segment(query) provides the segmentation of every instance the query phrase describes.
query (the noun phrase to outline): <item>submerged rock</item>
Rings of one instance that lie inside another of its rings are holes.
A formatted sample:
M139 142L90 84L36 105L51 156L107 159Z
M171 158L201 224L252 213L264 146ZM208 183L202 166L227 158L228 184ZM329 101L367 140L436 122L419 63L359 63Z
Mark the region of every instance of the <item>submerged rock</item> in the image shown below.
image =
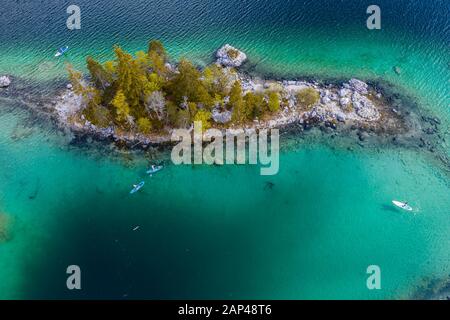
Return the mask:
M217 63L218 63L226 67L238 67L242 65L247 59L247 57L245 53L235 48L228 44L227 44L218 50L216 55L217 59Z
M11 83L11 81L9 77L7 76L1 76L0 79L0 86L1 88L8 87Z

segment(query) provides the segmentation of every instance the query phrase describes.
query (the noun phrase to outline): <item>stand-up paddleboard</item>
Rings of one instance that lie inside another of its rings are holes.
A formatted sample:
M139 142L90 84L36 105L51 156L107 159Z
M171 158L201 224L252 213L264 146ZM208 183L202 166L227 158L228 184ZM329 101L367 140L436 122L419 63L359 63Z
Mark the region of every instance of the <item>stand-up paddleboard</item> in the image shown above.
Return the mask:
M130 194L133 194L139 191L145 184L145 182L144 181L140 182L138 185L134 185L134 187L130 192Z
M63 55L64 53L68 51L69 47L67 46L59 48L57 52L55 53L55 57L59 57Z
M154 174L162 170L163 168L163 166L154 166L146 172L148 173L146 174Z
M398 201L395 201L395 200L391 202L397 207L410 212L413 211L413 208L406 203Z

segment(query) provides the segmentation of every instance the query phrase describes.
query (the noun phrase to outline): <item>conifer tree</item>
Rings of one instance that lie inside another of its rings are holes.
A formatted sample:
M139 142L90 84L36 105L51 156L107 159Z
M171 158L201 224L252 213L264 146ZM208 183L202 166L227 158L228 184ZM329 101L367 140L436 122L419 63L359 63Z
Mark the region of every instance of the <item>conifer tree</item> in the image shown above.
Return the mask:
M168 70L166 66L167 59L168 59L166 51L163 45L160 41L156 40L153 40L149 42L148 53L147 53L150 60L153 71L159 75L160 76L165 78L167 76Z
M137 125L140 132L146 134L150 133L150 132L152 128L151 121L147 118L139 118L138 122L137 120Z
M211 121L210 123L211 117L211 112L204 110L199 110L195 115L194 119L192 120L201 122L203 131L208 130L210 127L211 129Z
M278 93L274 91L273 91L269 93L269 95L268 108L270 112L278 112L280 108L280 98Z
M167 59L167 54L165 49L161 41L157 40L151 40L149 43L148 50L148 54L152 53L156 53L159 56L165 60Z
M200 74L190 62L184 59L182 59L179 64L178 69L179 72L174 77L169 85L169 89L174 97L176 102L181 103L186 97L193 102L195 94L194 89L197 85L199 81Z
M230 96L229 103L233 109L232 114L232 121L239 123L243 122L245 119L245 104L244 100L242 96L242 89L241 85L239 81L236 81L233 85L230 92Z
M130 113L130 109L128 103L126 102L126 98L122 90L118 90L113 100L112 99L112 104L115 108L116 115L116 119L120 122L124 122L128 120L128 117Z
M112 81L112 77L110 73L108 73L102 65L91 57L89 55L86 60L87 64L87 67L90 73L92 81L96 87L96 88L104 90L107 87L111 85Z
M74 93L78 95L83 95L85 92L83 82L83 77L82 73L74 69L72 65L67 63L66 67L69 74L69 81L71 82Z
M129 105L134 108L139 106L141 101L144 97L145 93L145 88L147 79L146 76L145 71L140 68L138 63L134 60L131 55L123 51L120 47L116 46L115 51L117 59L117 70L119 87L123 92Z

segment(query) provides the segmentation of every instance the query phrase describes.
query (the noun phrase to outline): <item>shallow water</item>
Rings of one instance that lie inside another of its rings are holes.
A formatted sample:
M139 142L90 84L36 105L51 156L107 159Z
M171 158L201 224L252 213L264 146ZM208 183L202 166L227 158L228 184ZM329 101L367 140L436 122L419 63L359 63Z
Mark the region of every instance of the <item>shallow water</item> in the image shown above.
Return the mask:
M412 150L386 147L353 149L316 142L303 142L282 152L279 175L272 177L261 177L256 166L190 167L168 165L165 170L147 181L145 188L133 198L128 193L132 184L144 179L146 164L143 156L110 157L105 154L68 145L68 139L47 123L38 123L16 103L2 101L0 107L0 209L13 217L12 240L0 245L0 298L271 298L280 299L349 298L376 299L409 297L429 279L443 279L450 273L449 211L450 193L448 173L430 155ZM245 50L251 58L247 68L256 73L272 73L277 76L312 75L325 78L357 76L363 78L388 80L418 101L420 107L430 110L444 122L449 120L448 16L449 3L444 1L381 1L383 28L380 32L365 30L365 12L368 2L284 1L238 1L214 1L78 1L82 9L82 31L70 32L65 29L65 6L58 1L17 3L7 0L0 18L9 31L0 35L0 74L9 73L35 83L65 79L64 62L68 60L81 68L86 53L107 59L113 43L119 43L133 51L144 49L148 38L162 38L174 58L186 55L202 65L212 60L211 53L226 41ZM71 264L79 264L83 273L83 291L71 293L65 289L65 268ZM382 291L369 291L366 287L366 267L373 264L380 265L382 272ZM391 208L392 198L409 200L416 209L415 216ZM65 43L71 47L69 55L59 61L53 58L54 50ZM397 76L392 68L398 65L403 71Z

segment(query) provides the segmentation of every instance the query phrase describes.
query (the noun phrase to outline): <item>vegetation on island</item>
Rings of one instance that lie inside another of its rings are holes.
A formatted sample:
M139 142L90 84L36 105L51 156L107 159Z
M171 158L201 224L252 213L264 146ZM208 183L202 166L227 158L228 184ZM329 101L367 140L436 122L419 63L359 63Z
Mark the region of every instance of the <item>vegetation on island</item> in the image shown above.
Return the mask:
M239 51L235 49L229 49L227 52L228 56L232 59L236 59L239 55Z
M145 134L162 131L165 127L188 127L195 121L202 121L205 130L215 124L212 118L213 112L231 112L231 121L225 125L241 124L275 114L288 102L282 99L279 90L272 88L259 91L244 91L235 70L213 64L201 70L186 59L182 59L176 66L169 64L169 57L161 42L154 40L149 43L147 52L139 51L133 56L118 46L114 47L115 59L102 63L89 56L86 61L90 77L88 82L80 72L68 65L69 76L74 93L82 96L83 106L82 113L85 119L100 127L108 127L113 125L120 130L135 131ZM308 106L316 100L316 94L306 90L299 101Z
M306 88L299 91L298 92L296 96L297 100L297 102L300 108L307 109L319 102L320 98L320 95L318 91L312 88Z

